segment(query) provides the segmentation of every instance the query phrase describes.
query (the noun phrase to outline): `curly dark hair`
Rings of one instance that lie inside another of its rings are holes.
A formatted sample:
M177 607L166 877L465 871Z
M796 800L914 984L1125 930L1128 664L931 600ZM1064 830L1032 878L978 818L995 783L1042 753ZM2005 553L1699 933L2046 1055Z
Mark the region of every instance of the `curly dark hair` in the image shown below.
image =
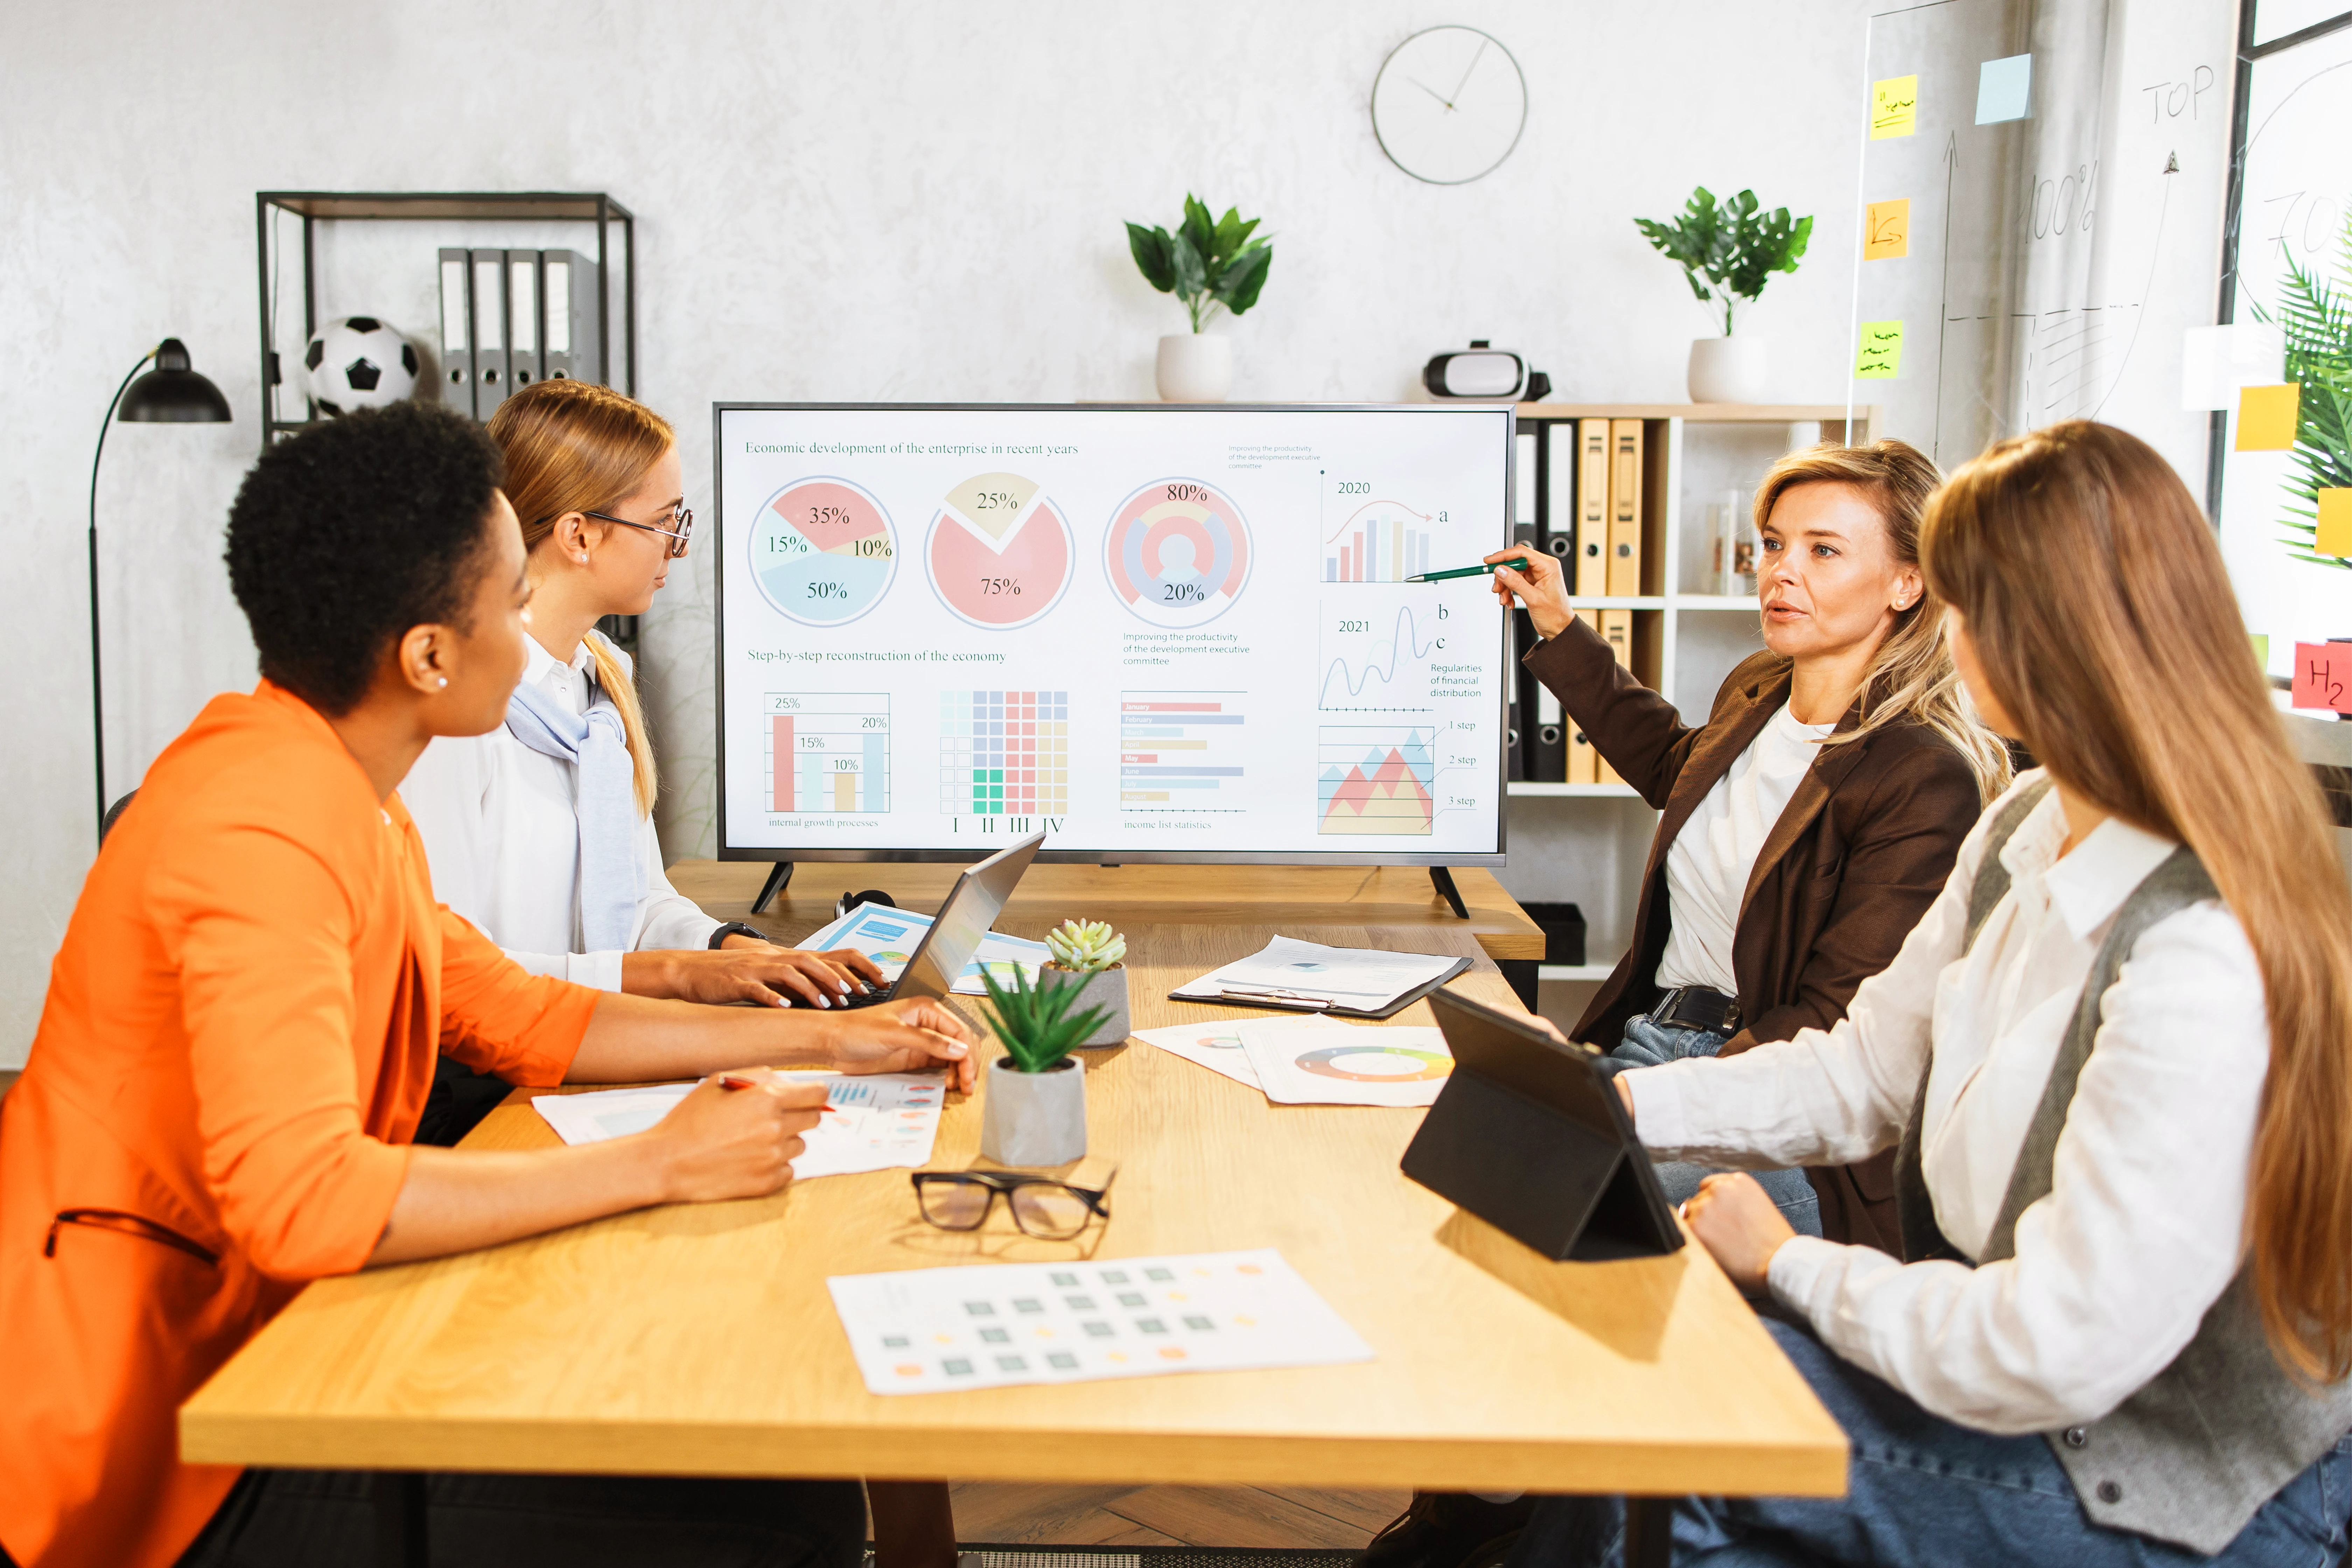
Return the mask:
M387 647L413 626L461 621L488 537L484 523L504 474L500 450L478 425L437 405L406 402L346 415L305 431L266 451L244 479L229 516L225 555L234 595L247 616L264 676L331 716L348 712L364 694Z

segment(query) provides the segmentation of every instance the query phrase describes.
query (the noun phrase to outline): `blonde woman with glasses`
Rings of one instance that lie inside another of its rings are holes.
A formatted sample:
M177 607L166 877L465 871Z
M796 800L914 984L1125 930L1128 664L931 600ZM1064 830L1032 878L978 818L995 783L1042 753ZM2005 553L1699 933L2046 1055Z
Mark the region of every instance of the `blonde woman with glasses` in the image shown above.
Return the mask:
M614 390L580 381L547 380L507 400L488 426L506 461L505 490L522 525L531 584L528 666L501 727L484 736L435 740L400 786L425 845L436 897L478 927L525 968L609 991L683 1001L825 1007L883 978L869 958L849 950L814 953L775 946L748 925L714 921L668 883L651 814L659 775L626 655L593 627L603 616L643 614L693 537L674 433L660 416ZM420 1138L454 1142L484 1112L498 1086L474 1084L449 1067Z

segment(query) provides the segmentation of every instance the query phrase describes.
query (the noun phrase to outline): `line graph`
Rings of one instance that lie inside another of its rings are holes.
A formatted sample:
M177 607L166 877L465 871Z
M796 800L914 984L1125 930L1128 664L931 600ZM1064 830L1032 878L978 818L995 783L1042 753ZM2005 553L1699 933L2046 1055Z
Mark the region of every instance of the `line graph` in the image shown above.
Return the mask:
M1379 595L1356 594L1318 605L1318 709L1327 711L1427 712L1440 693L1433 685L1432 664L1441 658L1456 616L1435 594L1405 592Z

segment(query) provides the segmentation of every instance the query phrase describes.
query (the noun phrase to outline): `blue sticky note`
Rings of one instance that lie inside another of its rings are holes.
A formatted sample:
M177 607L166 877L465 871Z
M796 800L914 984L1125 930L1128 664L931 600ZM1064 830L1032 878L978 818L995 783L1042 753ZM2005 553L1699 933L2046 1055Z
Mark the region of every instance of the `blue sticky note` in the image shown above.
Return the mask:
M1981 63L1975 121L1979 125L2021 120L2029 116L2032 55L2024 54Z

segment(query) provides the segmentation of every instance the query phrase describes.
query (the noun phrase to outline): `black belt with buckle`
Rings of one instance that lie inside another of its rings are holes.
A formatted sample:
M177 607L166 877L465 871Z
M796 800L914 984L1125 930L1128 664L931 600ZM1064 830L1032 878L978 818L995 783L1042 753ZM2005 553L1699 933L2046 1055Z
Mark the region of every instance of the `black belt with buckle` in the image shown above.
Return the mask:
M1740 1008L1737 999L1704 986L1684 986L1666 991L1647 1013L1651 1023L1701 1029L1728 1038L1737 1034L1740 1026Z

